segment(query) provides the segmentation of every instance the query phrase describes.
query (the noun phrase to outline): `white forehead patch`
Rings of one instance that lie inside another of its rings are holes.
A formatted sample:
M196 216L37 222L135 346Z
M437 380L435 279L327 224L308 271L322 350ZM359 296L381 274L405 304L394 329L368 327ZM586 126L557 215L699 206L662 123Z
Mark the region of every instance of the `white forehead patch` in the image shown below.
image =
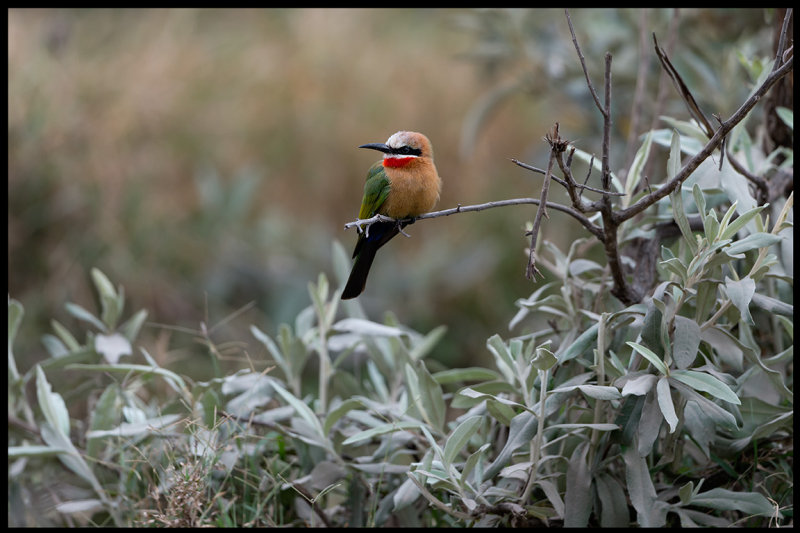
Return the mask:
M392 148L399 148L403 146L409 145L410 137L409 132L405 131L399 131L389 137L386 144Z

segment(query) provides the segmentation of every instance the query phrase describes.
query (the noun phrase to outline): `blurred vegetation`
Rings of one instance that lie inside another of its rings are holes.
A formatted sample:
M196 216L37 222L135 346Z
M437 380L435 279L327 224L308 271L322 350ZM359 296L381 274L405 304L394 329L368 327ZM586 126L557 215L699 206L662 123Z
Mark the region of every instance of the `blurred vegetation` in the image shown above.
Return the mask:
M544 132L557 120L567 138L593 138L600 125L593 113L560 10L373 10L345 9L193 10L11 10L9 14L8 242L9 292L26 303L30 327L40 331L51 317L63 315L62 302L90 298L88 270L95 265L125 284L133 304L152 310L151 321L197 328L201 320L212 325L244 307L250 320L274 327L302 309L307 281L330 268L330 240L352 246L356 235L341 228L356 215L365 174L375 155L354 148L364 142L382 141L399 128L424 131L434 142L437 165L444 180L440 208L535 194L541 181L507 161L512 157L543 166ZM451 331L438 358L465 364L483 357L484 332L500 330L515 298L527 294L532 286L524 279L523 226L533 216L530 208L521 207L439 219L412 227L413 239L397 239L381 253L362 301L373 314L395 310L402 321L423 330L445 322ZM682 10L678 36L689 79L717 99L712 109L728 112L748 89L737 82L733 38L740 49L769 46L763 12L740 10ZM635 77L638 10L589 10L572 14L590 53L614 52L615 135L626 138L626 102ZM580 235L577 224L566 219L545 237L561 245ZM650 11L649 28L663 35L672 13L667 10ZM19 340L36 349L35 334Z
M769 294L749 320L748 301L726 299L718 254L694 262L691 246L679 239L664 250L659 275L687 291L656 294L673 307L617 306L591 260L605 262L599 247L581 247L585 232L572 219L555 212L543 229L549 273L534 285L525 279L525 226L535 212L532 205L421 221L380 253L364 296L342 305L335 290L344 279L355 234L341 228L356 216L366 170L376 157L355 146L385 139L400 128L424 131L432 141L444 185L440 208L539 194L542 178L510 163L512 157L543 168L548 148L542 137L554 122L585 151L599 153L601 126L560 10L388 10L330 9L210 10L9 10L9 525L309 525L535 525L565 521L607 525L658 524L669 515L671 525L779 524L792 520L792 342L791 305L791 246L778 258L767 253L794 216L773 205L768 223L753 209L759 242L736 243L747 255L724 266L735 274L765 263L754 277ZM665 125L647 114L632 132L631 113L643 34L650 62L644 93L655 96L660 79L649 35L667 36L676 19L673 61L705 110L728 117L743 100L772 52L774 10L680 10L653 10L575 10L571 16L596 86L601 85L603 53L613 53L613 171L624 173L646 130ZM741 333L696 339L697 361L671 363L672 322L693 331L679 311ZM706 206L699 189L683 201L726 231L730 199L717 194ZM663 178L669 152L668 132L653 142L653 178ZM735 147L761 169L775 167L744 132ZM709 290L698 296L681 266L690 261ZM600 372L592 351L608 334L608 368ZM661 114L683 120L686 108L672 93ZM707 224L700 244L725 247ZM748 118L754 132L764 120L762 107ZM760 361L755 338L763 339L769 370ZM684 123L683 148L698 133ZM527 462L536 466L521 493ZM569 203L557 187L550 200ZM638 493L633 475L651 491Z

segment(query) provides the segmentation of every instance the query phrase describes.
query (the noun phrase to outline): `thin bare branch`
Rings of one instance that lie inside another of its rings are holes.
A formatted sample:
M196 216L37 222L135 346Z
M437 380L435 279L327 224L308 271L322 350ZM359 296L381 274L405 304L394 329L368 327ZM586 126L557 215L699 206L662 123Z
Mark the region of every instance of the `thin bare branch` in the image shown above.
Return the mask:
M360 219L344 224L345 230L355 227L359 228L370 225L376 222L398 222L409 223L420 220L448 216L460 213L480 211L488 209L516 205L538 205L541 200L534 198L516 198L512 199L502 200L467 206L458 205L457 207L428 213L421 215L415 219L406 219L398 220L382 215L376 215L367 219ZM585 215L570 207L552 202L547 202L547 208L566 213L575 219L597 238L602 240L603 236L602 230L591 222Z
M610 190L610 144L611 126L612 122L611 117L611 69L612 57L610 52L606 52L605 59L604 89L605 99L605 108L603 112L604 121L603 128L602 163L602 171L601 182L604 190ZM603 199L609 199L606 195Z
M665 51L658 45L657 39L654 32L653 37L655 51L664 69L671 78L676 89L686 105L690 114L701 127L709 138L713 135L714 129L699 106L677 70L672 64L667 56Z
M588 73L586 66L585 60L577 40L568 10L565 9L566 16L573 43L576 50L591 94L599 110L605 115L606 113L595 90Z
M528 262L525 275L528 280L534 280L539 271L536 267L535 250L542 218L544 216L550 217L546 213L547 203L547 199L552 172L556 154L561 153L565 150L568 143L560 138L559 133L559 126L556 122L551 133L547 135L546 139L550 146L550 152L547 169L543 182L540 200L531 230L531 238Z
M574 183L574 187L578 189L591 191L603 194L608 194L612 196L623 196L627 193L622 192L604 191L604 190L583 184ZM544 175L546 171L537 167L525 163L513 158L509 159L517 165L528 170ZM552 174L551 179L552 179L567 189L570 185L567 180L563 180ZM591 171L591 162L590 164L590 170L587 176L587 181ZM567 162L566 167L569 168L569 162Z
M694 156L688 160L678 173L657 189L627 208L614 212L614 221L619 224L643 211L672 192L692 174L702 162L706 159L721 145L724 138L738 123L742 121L774 84L793 69L793 61L790 60L782 64L776 64L772 71L762 84L740 107L727 121L722 121L720 126L702 149Z
M793 48L793 44L790 45L788 49L786 49L787 45L788 26L793 13L793 8L787 8L784 18L776 52L774 65L779 65L787 61L788 58L784 52L790 52Z

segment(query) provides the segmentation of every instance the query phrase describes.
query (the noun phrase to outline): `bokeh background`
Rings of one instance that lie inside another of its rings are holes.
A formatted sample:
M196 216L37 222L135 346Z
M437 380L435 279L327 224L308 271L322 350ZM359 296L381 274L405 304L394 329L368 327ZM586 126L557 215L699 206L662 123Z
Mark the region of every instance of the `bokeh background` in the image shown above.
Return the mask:
M307 285L323 271L336 287L342 283L332 268L332 243L337 239L350 252L357 236L342 226L356 217L366 173L377 154L355 148L362 143L383 141L398 129L422 130L432 141L444 185L439 209L538 194L542 178L510 163L512 156L543 169L548 149L542 138L555 121L581 149L599 154L601 119L591 103L562 10L261 9L257 10L13 10L8 10L8 292L27 310L15 352L21 367L46 356L39 339L54 318L70 326L66 300L94 309L89 269L96 266L127 291L127 314L144 307L150 312L145 332L158 342L153 356L192 365L179 331L215 325L219 339L255 344L247 329L251 323L270 334L309 304ZM381 321L389 311L402 323L424 332L444 323L449 331L433 356L449 367L477 364L486 356L485 339L497 331L507 337L515 299L528 296L538 285L525 280L524 225L535 216L531 205L469 213L419 222L380 252L361 301L371 319ZM680 10L672 59L694 91L708 111L729 116L749 91L736 49L770 57L773 10ZM646 114L638 132L630 132L630 109L639 63L640 24L645 23L649 69L645 91L654 101L660 79L649 35L656 33L664 45L673 10L573 10L572 19L596 85L602 87L603 53L613 53L615 171L625 165L627 139L651 125ZM563 249L583 234L573 220L551 211L543 236ZM665 113L688 118L672 91ZM565 203L563 192L553 186L550 199Z

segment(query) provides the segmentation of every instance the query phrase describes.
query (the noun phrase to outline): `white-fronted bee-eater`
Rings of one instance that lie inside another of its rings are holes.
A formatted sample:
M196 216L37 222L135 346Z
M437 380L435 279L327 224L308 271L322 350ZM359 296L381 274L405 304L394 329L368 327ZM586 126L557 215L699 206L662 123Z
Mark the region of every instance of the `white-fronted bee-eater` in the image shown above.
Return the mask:
M375 163L368 172L358 219L365 219L381 214L397 220L413 218L430 211L439 199L441 184L433 159L432 145L426 136L418 132L400 131L390 136L386 143L370 143L358 147L377 150L383 153L383 159ZM368 274L377 250L401 231L403 227L411 222L400 223L379 221L372 224L360 234L353 253L355 261L341 297L347 299L355 298L363 292Z

